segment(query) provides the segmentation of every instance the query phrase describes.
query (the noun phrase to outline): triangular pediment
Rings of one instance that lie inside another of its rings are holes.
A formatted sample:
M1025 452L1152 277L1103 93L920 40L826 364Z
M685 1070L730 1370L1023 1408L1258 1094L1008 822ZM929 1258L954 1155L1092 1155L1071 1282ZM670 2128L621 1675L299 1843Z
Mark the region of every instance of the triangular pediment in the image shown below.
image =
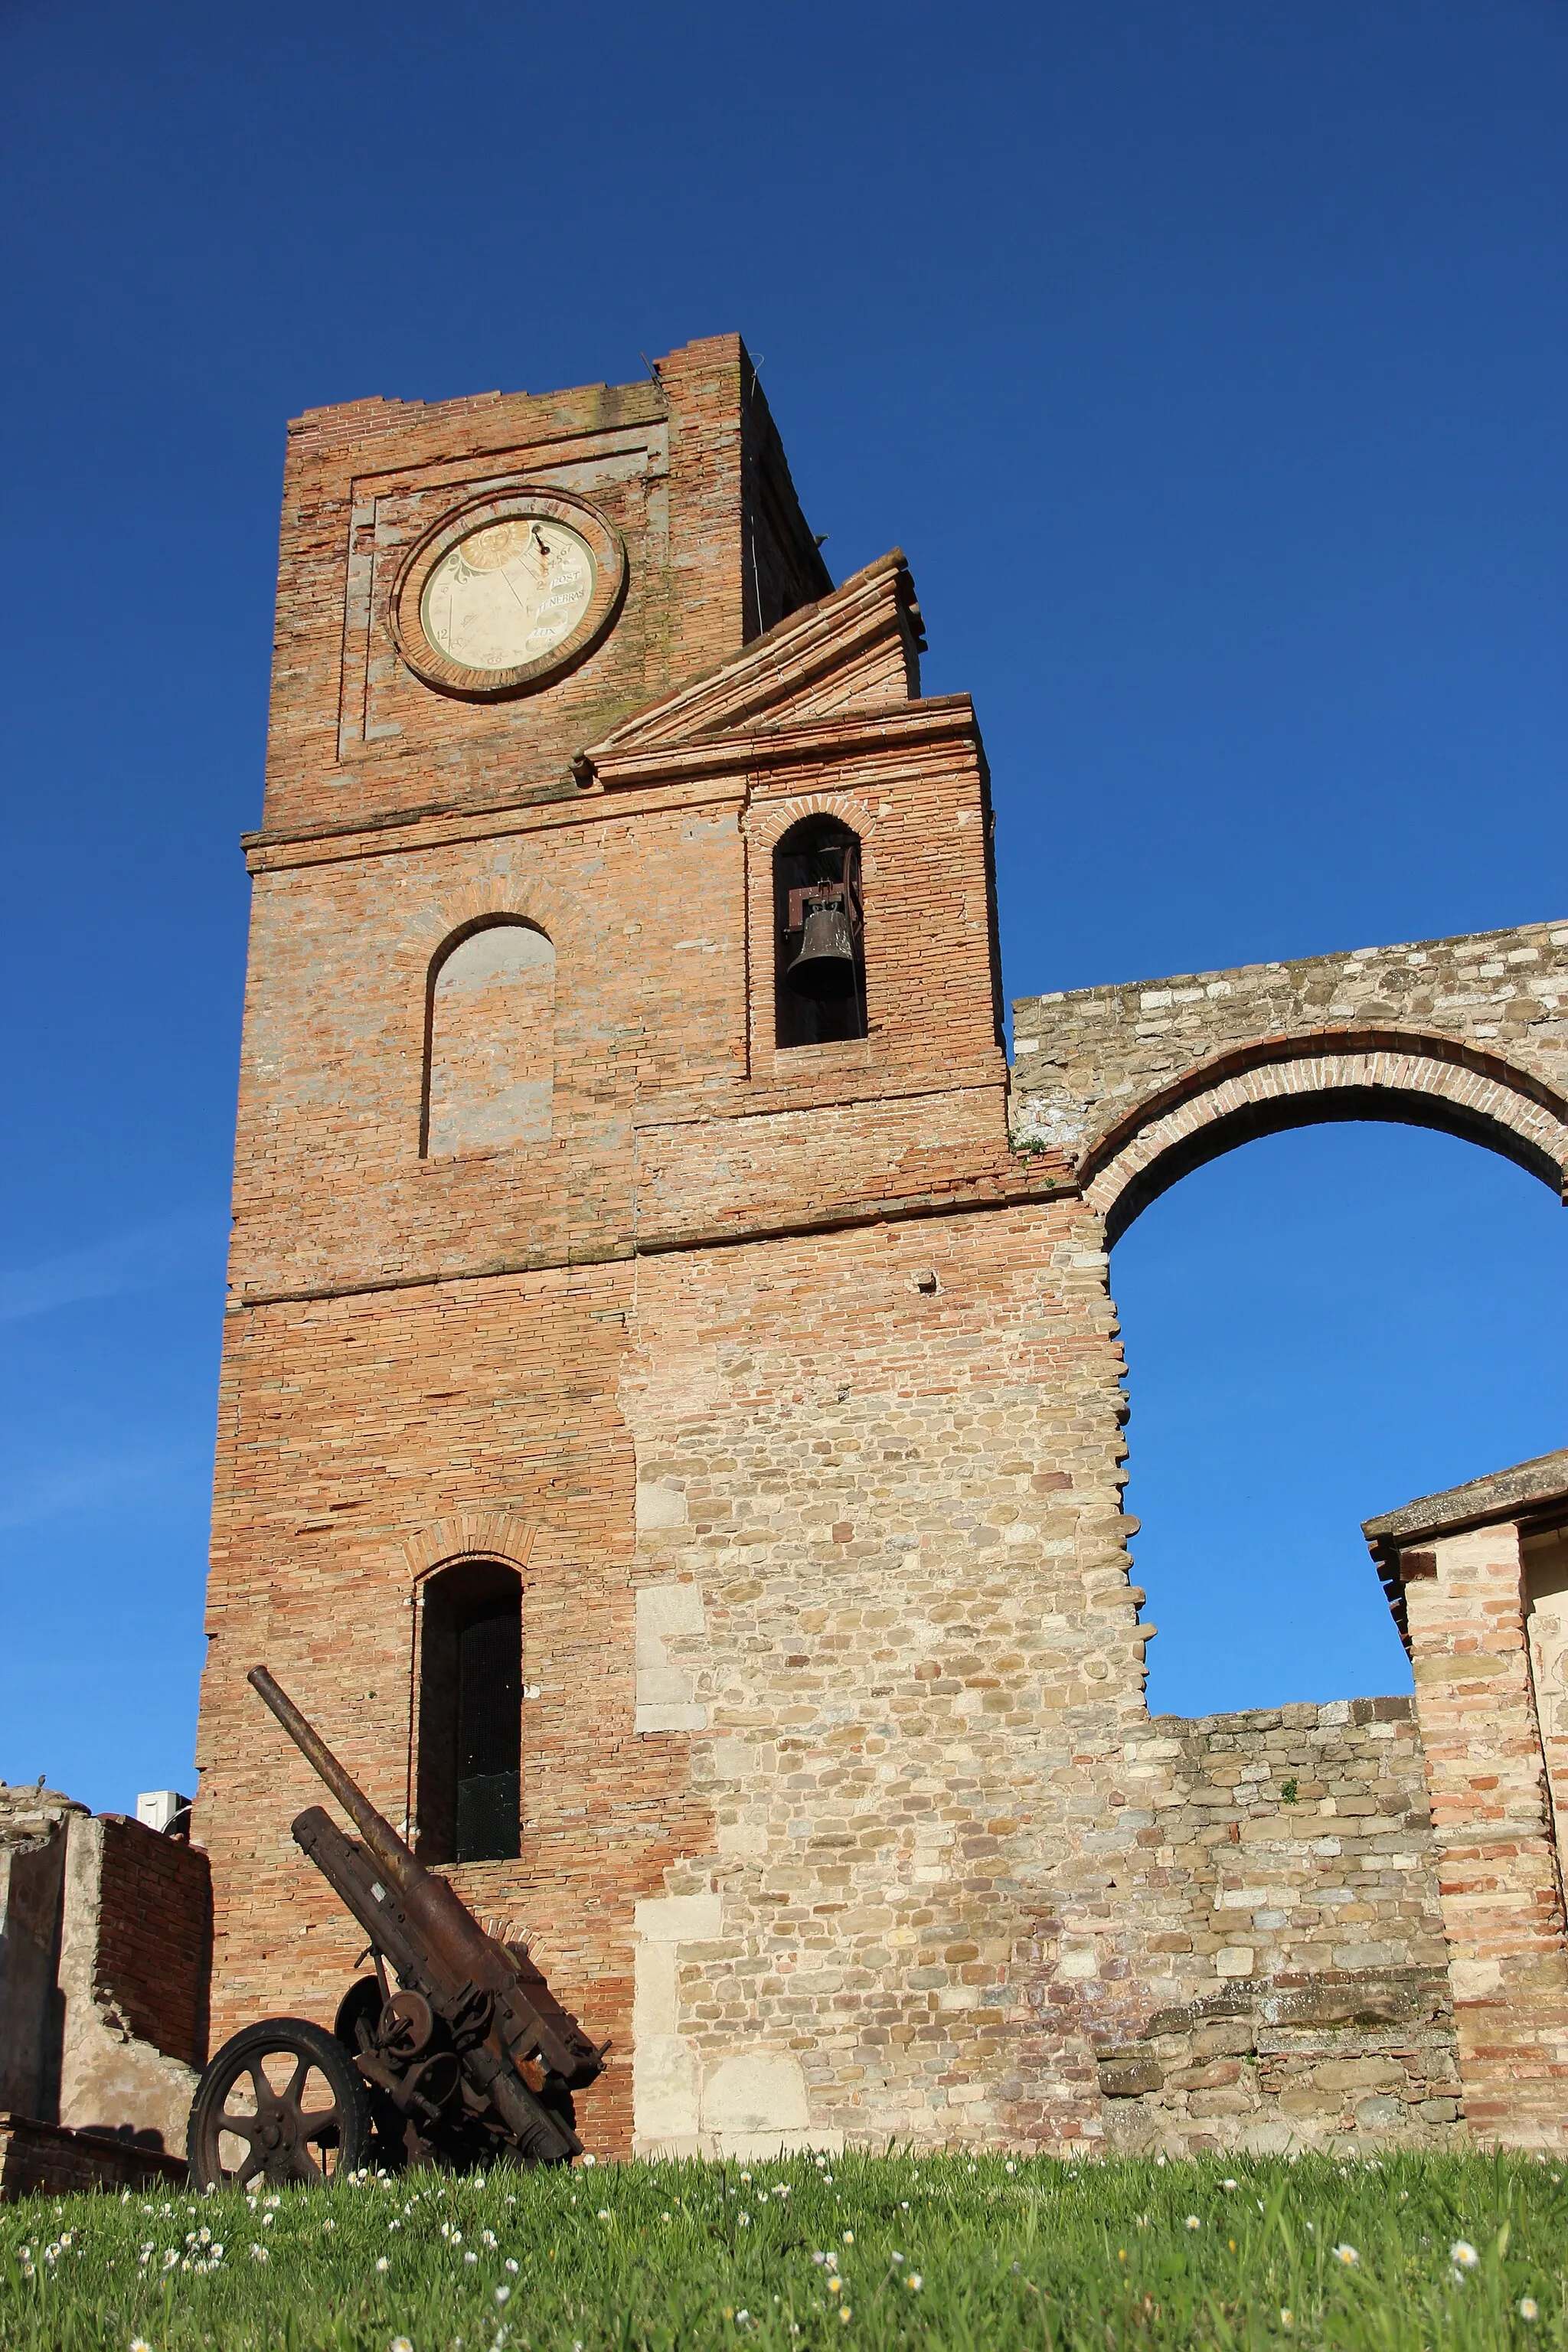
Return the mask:
M906 706L919 696L918 657L925 644L912 581L902 551L895 550L816 603L792 614L731 659L663 698L586 748L576 764L584 776L653 754L731 735L810 725L864 712Z

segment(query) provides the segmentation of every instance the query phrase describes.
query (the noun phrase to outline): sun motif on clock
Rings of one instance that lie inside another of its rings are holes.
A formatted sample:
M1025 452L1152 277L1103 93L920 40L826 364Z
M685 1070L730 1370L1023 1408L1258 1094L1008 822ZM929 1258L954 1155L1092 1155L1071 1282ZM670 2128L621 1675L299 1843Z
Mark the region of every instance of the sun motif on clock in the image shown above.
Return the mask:
M596 646L616 616L625 580L625 555L619 534L587 503L561 493L525 492L481 501L447 517L420 541L404 563L392 599L392 626L402 657L425 684L470 699L495 699L533 689L571 667Z

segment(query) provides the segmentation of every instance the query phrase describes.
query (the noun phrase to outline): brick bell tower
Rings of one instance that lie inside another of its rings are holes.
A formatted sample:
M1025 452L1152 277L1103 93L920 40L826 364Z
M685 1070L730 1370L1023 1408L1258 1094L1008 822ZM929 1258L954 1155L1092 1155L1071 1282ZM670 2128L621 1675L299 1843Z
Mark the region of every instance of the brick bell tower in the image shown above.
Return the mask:
M1074 1703L1141 1705L1141 1653L1124 1572L1086 1633L1081 1598L1118 1544L1119 1358L1098 1250L1059 1153L1009 1150L986 770L970 700L919 698L920 611L900 554L831 585L743 345L723 336L685 346L635 385L418 404L372 399L308 415L289 429L264 823L244 844L254 882L202 1712L197 1825L216 1874L215 2033L279 2011L329 2021L353 1969L356 1930L289 1838L291 1815L321 1793L243 1677L265 1660L381 1807L484 1916L530 1931L560 1995L616 2053L579 2117L589 2147L728 2149L894 2132L930 2139L1028 2127L1016 2085L1038 1905L1012 1875L952 1860L1002 1811L1059 1822ZM1061 1754L1041 1759L1038 1712L994 1704L1045 1617L1065 1689ZM1075 1679L1090 1646L1115 1668L1106 1691Z

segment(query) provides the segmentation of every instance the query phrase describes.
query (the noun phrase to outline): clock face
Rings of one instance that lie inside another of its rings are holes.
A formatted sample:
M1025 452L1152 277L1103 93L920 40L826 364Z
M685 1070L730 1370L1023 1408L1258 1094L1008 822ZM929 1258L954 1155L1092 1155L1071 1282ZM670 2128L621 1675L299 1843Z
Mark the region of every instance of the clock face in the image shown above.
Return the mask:
M500 491L447 513L408 550L392 588L387 622L399 656L416 678L436 691L472 701L496 701L546 688L592 655L618 619L628 579L626 549L617 528L595 508L565 489L524 488Z
M510 671L542 659L576 630L590 610L598 574L595 556L584 538L567 525L546 516L530 514L483 524L457 541L431 569L419 599L419 621L428 643L459 669L485 673Z

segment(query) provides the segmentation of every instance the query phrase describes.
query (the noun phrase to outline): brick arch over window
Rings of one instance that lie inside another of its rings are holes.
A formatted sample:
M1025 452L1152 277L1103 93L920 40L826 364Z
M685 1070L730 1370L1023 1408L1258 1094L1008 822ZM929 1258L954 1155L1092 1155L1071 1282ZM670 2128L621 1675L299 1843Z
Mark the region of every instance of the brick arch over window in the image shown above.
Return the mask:
M1568 1104L1541 1080L1496 1055L1434 1035L1358 1030L1323 1031L1258 1040L1192 1069L1124 1114L1087 1156L1080 1171L1087 1201L1106 1219L1107 1243L1114 1243L1146 1206L1190 1171L1252 1139L1306 1125L1373 1119L1432 1128L1482 1144L1521 1165L1563 1196L1568 1195Z
M548 1142L552 1129L556 950L542 927L520 916L488 913L447 938L431 959L426 983L425 1070L420 1141L422 1158Z

